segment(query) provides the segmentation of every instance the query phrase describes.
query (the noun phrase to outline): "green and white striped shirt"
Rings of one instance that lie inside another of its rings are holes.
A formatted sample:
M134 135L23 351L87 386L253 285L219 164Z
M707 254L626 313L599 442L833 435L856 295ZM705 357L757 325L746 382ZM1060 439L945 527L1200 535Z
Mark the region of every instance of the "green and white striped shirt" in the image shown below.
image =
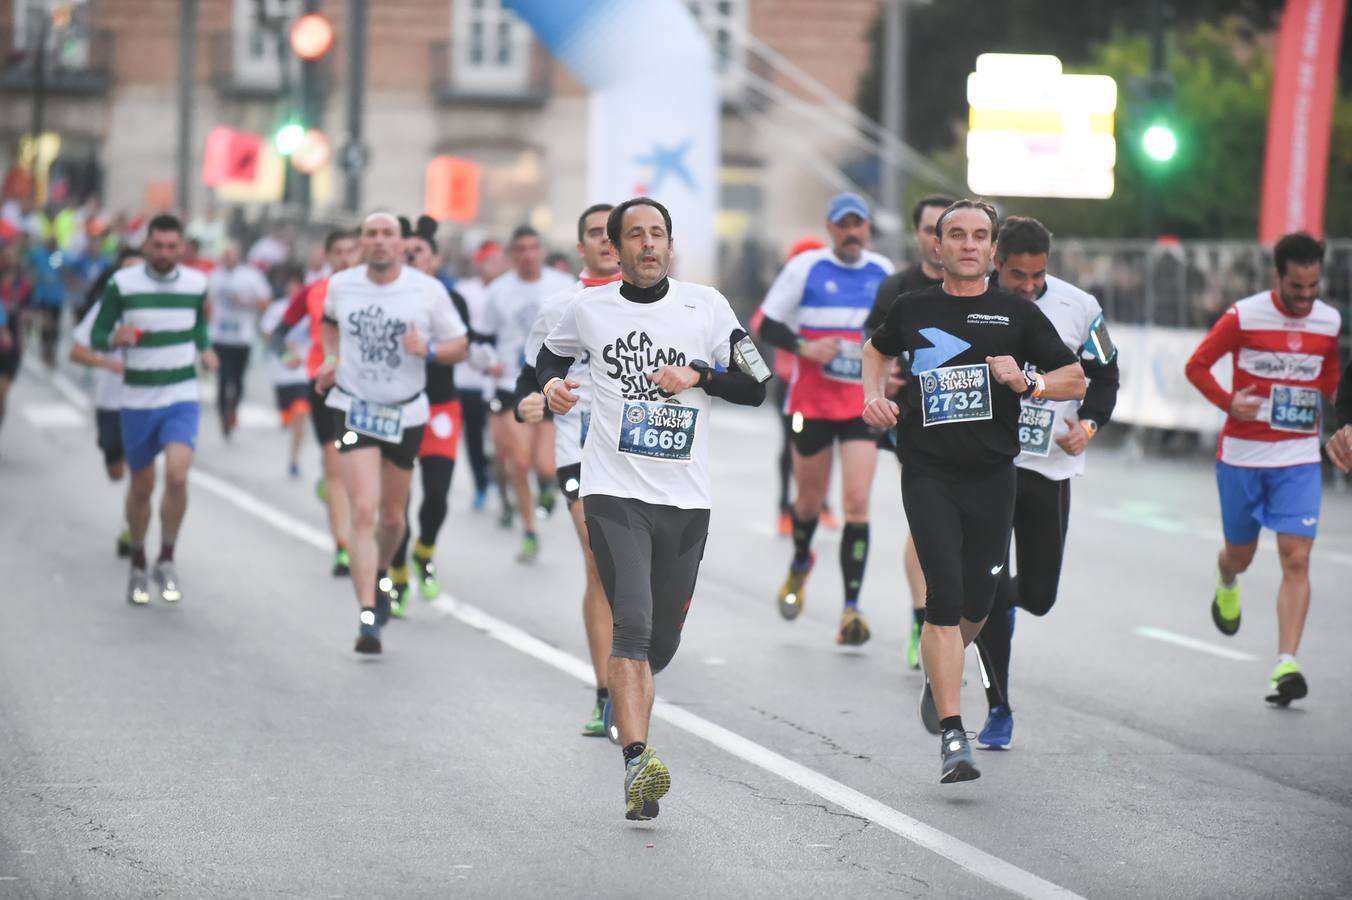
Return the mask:
M126 348L122 398L122 408L137 409L163 408L174 403L199 400L196 365L198 351L209 347L205 307L207 280L202 272L182 266L163 276L146 265L121 269L110 279L102 297L102 306L91 333L91 344L95 350L111 349L110 339L119 322L142 330L137 344Z

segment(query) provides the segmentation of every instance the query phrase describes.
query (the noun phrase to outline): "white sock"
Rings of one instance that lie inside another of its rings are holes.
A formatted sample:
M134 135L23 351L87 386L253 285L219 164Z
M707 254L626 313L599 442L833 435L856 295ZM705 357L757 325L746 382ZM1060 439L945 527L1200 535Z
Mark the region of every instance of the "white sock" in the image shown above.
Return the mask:
M1223 573L1218 568L1218 580L1222 587L1229 589L1234 588L1237 583L1237 578L1232 578L1227 582Z
M1298 664L1294 654L1281 653L1278 657L1278 665L1285 663Z

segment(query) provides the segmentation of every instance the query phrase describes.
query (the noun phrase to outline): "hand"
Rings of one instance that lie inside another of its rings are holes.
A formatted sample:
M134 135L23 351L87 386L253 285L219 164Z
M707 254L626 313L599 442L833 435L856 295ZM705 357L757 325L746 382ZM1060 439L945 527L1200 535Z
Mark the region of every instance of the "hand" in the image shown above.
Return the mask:
M990 368L992 378L1005 385L1018 394L1022 394L1029 390L1028 382L1023 369L1012 356L987 357L986 362Z
M336 361L325 361L318 369L315 376L316 387L316 391L321 394L327 393L335 384L337 363Z
M881 397L866 399L862 414L864 420L870 427L886 429L893 427L897 424L900 411L899 406L891 400Z
M129 324L123 324L114 331L110 339L110 344L115 347L126 347L133 346L138 342L141 330Z
M700 373L690 366L681 366L669 365L647 374L647 378L668 394L675 395L693 387L700 381Z
M210 371L216 371L219 367L219 360L215 350L210 347L202 351L200 358L203 366Z
M1257 419L1262 402L1262 398L1255 396L1255 387L1247 386L1234 393L1228 413L1238 421L1253 421Z
M109 371L119 375L124 373L125 369L125 363L120 359L110 359L101 360L100 364Z
M570 379L552 381L547 398L548 405L551 411L558 415L565 415L575 406L579 399L578 395L574 392L581 384Z
M1089 442L1089 435L1077 422L1073 422L1066 433L1056 438L1056 442L1068 455L1077 456L1083 453Z
M298 368L302 363L302 358L298 355L293 353L288 350L286 354L282 357L282 361L285 366L290 369Z
M524 422L529 423L538 423L544 419L545 401L542 393L535 392L522 399L517 405L517 411Z
M840 340L836 338L824 338L816 340L806 341L798 351L800 356L823 365L829 363L840 351Z
M427 340L422 337L417 328L416 325L410 324L409 329L405 334L403 340L403 347L405 351L411 355L421 358L426 357L429 347Z
M899 359L894 360L887 381L887 395L891 397L899 394L909 382L909 380L903 370Z
M500 361L495 361L486 371L488 375L496 379L501 377L505 372L505 365Z
M1352 425L1345 425L1333 434L1326 445L1326 450L1331 461L1345 474L1352 474Z

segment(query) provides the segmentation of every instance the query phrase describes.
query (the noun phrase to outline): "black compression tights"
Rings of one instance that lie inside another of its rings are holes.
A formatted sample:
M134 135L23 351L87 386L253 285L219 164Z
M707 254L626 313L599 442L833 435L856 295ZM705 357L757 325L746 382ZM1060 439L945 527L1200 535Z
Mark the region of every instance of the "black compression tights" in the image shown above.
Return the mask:
M440 457L424 457L419 460L423 496L419 511L419 541L428 546L434 545L440 530L448 514L448 497L456 460ZM408 546L410 539L410 528L406 525L404 534L391 565L396 568L406 565ZM406 524L409 517L406 510Z
M986 689L988 705L1009 704L1009 672L1013 628L1009 610L1018 606L1037 616L1045 615L1056 602L1070 508L1070 480L1052 481L1030 470L1018 469L1014 519L1014 557L1017 561L1017 576L1011 576L1007 558L990 615L976 642L990 684Z

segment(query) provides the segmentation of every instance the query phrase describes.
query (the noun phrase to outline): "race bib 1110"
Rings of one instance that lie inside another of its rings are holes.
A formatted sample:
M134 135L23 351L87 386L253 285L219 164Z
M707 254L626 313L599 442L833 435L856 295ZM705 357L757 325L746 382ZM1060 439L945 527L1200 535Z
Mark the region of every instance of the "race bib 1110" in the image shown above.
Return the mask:
M403 434L401 416L402 410L399 406L375 403L353 398L350 403L345 422L349 430L391 443L401 443Z

